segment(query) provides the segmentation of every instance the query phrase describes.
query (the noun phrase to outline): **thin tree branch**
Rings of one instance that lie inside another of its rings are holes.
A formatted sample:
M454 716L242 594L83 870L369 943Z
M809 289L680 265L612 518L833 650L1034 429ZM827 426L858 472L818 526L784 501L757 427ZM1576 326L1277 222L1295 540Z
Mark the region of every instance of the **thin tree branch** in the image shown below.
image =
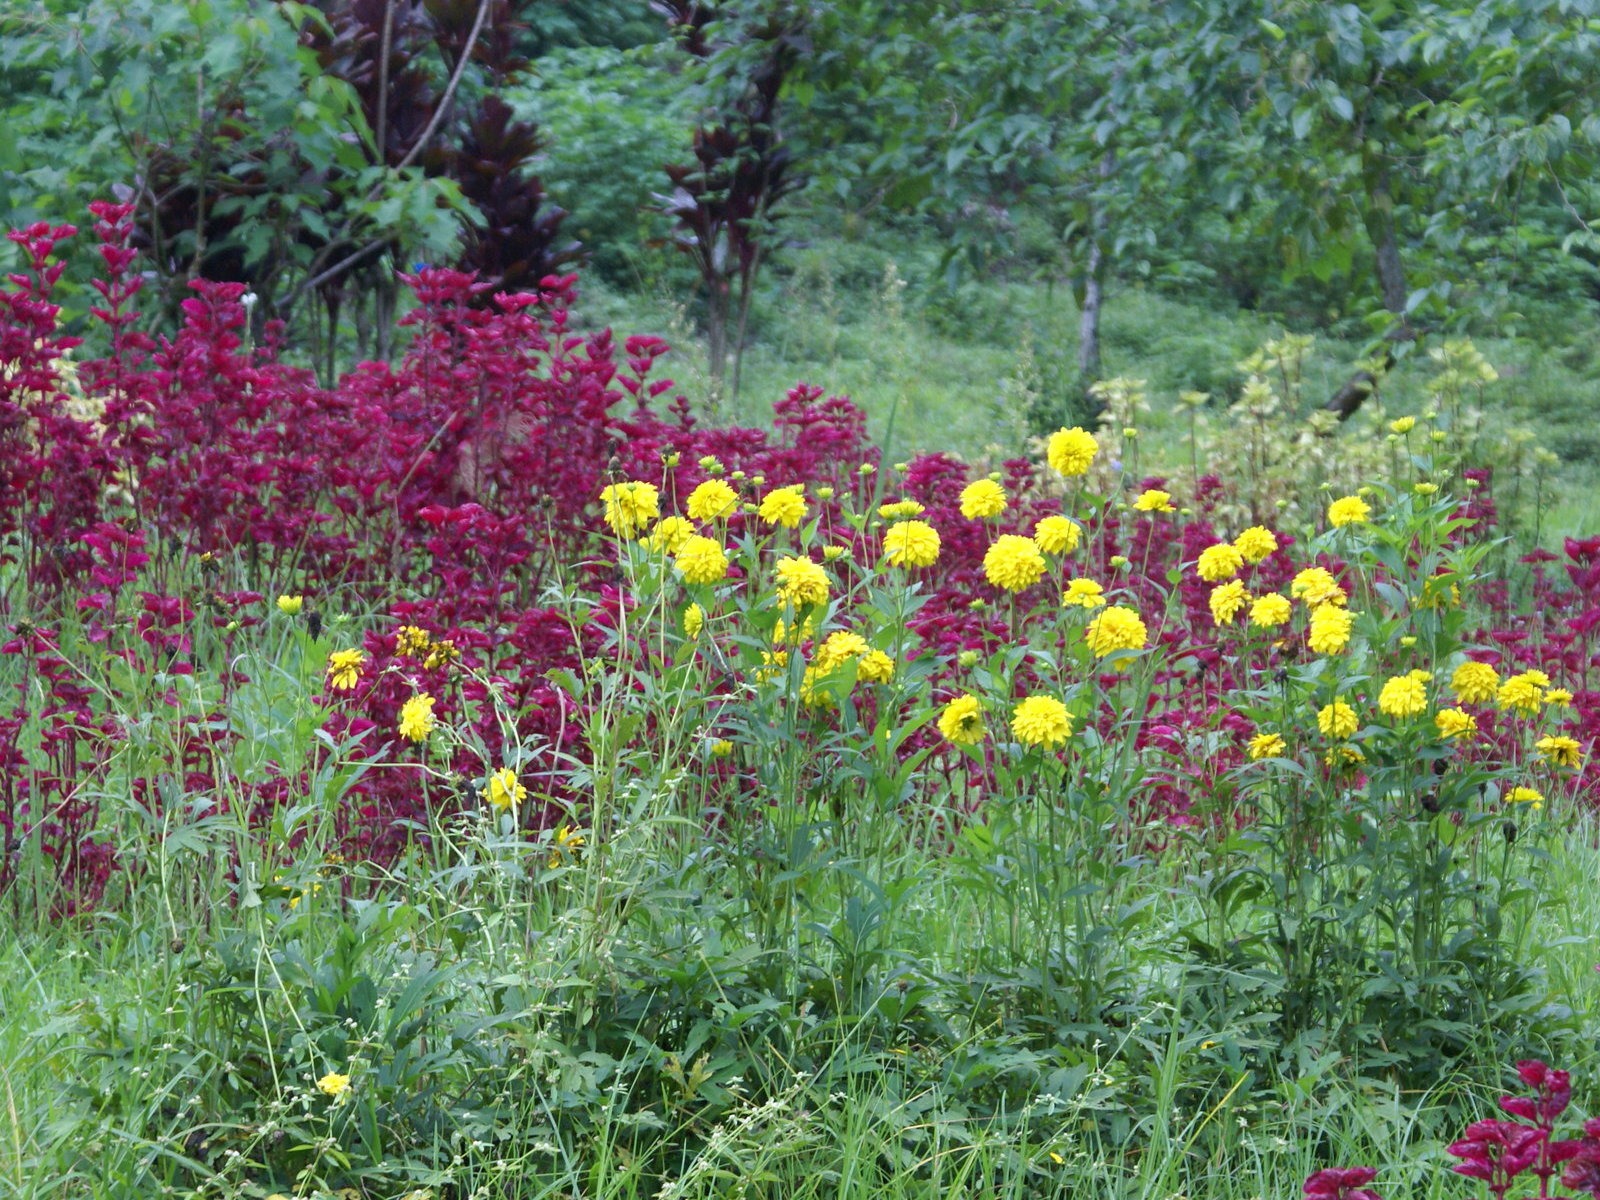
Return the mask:
M411 165L429 142L446 115L487 17L490 0L479 0L478 11L472 28L444 93L428 125L395 170L402 170Z

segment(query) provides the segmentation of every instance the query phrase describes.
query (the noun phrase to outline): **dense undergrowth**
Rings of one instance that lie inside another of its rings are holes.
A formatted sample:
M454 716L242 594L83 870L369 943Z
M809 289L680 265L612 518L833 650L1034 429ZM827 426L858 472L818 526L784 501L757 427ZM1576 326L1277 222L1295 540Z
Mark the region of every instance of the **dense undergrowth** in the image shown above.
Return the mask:
M6 1095L0 1175L17 1195L400 1196L1283 1195L1321 1167L1375 1164L1387 1194L1456 1195L1445 1148L1508 1082L1505 1063L1539 1057L1572 1067L1582 1105L1592 1086L1593 745L1600 702L1589 681L1600 608L1600 537L1528 551L1541 474L1481 432L1496 372L1469 343L1444 342L1415 371L1416 414L1366 413L1354 431L1302 420L1310 345L1277 337L1239 362L1240 397L1227 408L1115 378L1097 389L1107 419L1092 431L1048 422L988 471L943 452L884 457L860 407L801 384L776 404L770 432L704 421L661 375L662 340L573 332L571 278L546 278L537 294L491 295L458 271L418 270L402 361L362 364L329 388L285 361L239 285L197 284L180 331L142 333L126 207L98 205L105 351L73 360L50 297L60 228L25 232L29 266L0 298L0 519L5 540L3 787ZM1152 476L1140 430L1156 402L1174 410L1176 460Z

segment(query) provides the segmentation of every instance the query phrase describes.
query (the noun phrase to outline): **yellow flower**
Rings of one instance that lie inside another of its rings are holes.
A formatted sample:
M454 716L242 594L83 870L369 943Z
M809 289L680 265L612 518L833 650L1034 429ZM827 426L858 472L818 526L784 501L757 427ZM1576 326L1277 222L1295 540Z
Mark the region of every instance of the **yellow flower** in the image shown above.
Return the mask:
M1298 573L1291 583L1291 597L1303 600L1311 609L1324 604L1343 605L1347 598L1344 590L1326 569L1319 567L1309 567Z
M1563 688L1548 688L1545 693L1545 702L1547 706L1564 707L1569 706L1573 699L1573 693Z
M871 648L866 639L859 634L849 630L839 630L830 634L816 651L815 664L824 672L832 671L851 659L865 655Z
M983 562L985 576L992 585L1014 592L1019 592L1037 583L1045 572L1046 564L1037 545L1031 538L1008 534L999 537L987 550Z
M692 603L685 609L682 620L682 624L685 635L692 640L698 637L704 627L705 615L703 608L697 603Z
M1347 525L1366 522L1370 519L1371 510L1365 501L1357 496L1346 496L1332 502L1328 509L1328 521L1335 527L1342 527Z
M963 516L969 520L994 518L1002 514L1007 508L1007 499L1004 489L992 479L985 478L975 481L964 488L960 496L960 510Z
M1331 769L1336 769L1361 763L1365 761L1365 756L1360 748L1352 745L1341 744L1332 747L1324 754L1324 764Z
M412 658L425 656L431 643L431 638L427 631L412 625L402 626L397 632L395 640L395 654Z
M1064 704L1055 698L1046 696L1031 696L1021 701L1013 710L1012 729L1017 739L1025 745L1052 748L1066 742L1072 734L1072 720Z
M949 702L942 710L938 722L939 731L946 740L959 745L970 745L981 741L985 735L982 703L976 698L968 693Z
M1219 626L1231 623L1240 611L1251 600L1241 580L1234 579L1213 589L1209 598L1209 606L1215 624Z
M857 669L857 679L869 683L886 684L892 681L895 669L895 660L884 651L872 649L860 658Z
M1416 421L1415 416L1404 416L1391 421L1388 426L1391 432L1398 435L1402 435L1409 432L1415 427Z
M551 869L559 868L565 860L577 858L579 851L587 844L583 834L573 827L563 824L556 831L551 842L551 848L546 866Z
M1532 805L1536 808L1542 807L1544 797L1542 793L1531 787L1519 786L1510 789L1505 794L1504 799L1511 803L1527 803Z
M1450 687L1460 702L1474 704L1487 704L1495 699L1500 683L1498 675L1491 666L1476 661L1468 660L1459 665L1453 673Z
M824 485L816 488L816 495L818 499L825 502L830 501L835 497L835 489L830 485Z
M1310 622L1308 644L1314 652L1326 655L1337 655L1345 650L1351 637L1354 615L1347 610L1329 602L1314 608Z
M1286 742L1280 735L1262 733L1252 738L1248 744L1247 750L1250 760L1258 760L1264 758L1282 756L1286 749Z
M1359 727L1359 719L1354 709L1340 699L1336 700L1323 707L1317 714L1318 728L1323 735L1341 740L1349 738L1355 734Z
M879 516L887 520L897 520L921 515L925 510L925 506L912 499L901 499L901 500L881 505L878 510Z
M355 688L359 678L360 669L366 659L361 649L349 649L333 652L330 656L327 669L327 680L330 687L335 690L351 690Z
M733 488L724 481L715 478L706 480L693 489L687 501L686 512L691 519L702 522L715 521L729 516L737 507L738 498Z
M1121 606L1111 606L1095 616L1086 628L1086 643L1098 659L1118 650L1139 650L1145 647L1148 634L1146 625L1135 610Z
M928 523L917 520L905 520L895 523L884 535L884 548L886 559L891 566L919 568L933 565L940 555L941 541L938 532Z
M1440 737L1447 739L1461 738L1470 740L1478 732L1477 719L1460 708L1443 708L1436 714L1435 723Z
M758 512L760 519L766 523L791 529L796 528L808 513L802 485L791 485L771 490L762 500Z
M423 742L436 726L437 722L432 710L436 699L425 693L419 693L408 699L402 707L398 725L398 730L401 736L415 743Z
M1560 767L1577 768L1581 760L1581 746L1574 738L1562 735L1555 735L1542 737L1535 743L1535 747L1551 765Z
M830 563L834 562L849 554L849 547L837 544L831 544L824 547L822 553L824 563Z
M502 767L491 774L480 794L498 813L508 811L525 800L527 795L527 788L521 784L515 771L509 767Z
M281 595L277 598L276 605L279 611L289 616L299 615L303 609L304 599L303 595Z
M781 649L770 651L763 651L761 655L763 665L755 670L755 678L761 682L767 682L787 672L789 660L789 651Z
M732 742L726 739L717 739L711 743L710 750L712 757L720 759L731 757L735 748Z
M1550 679L1544 672L1534 669L1509 677L1500 685L1496 697L1498 707L1503 710L1518 709L1528 713L1536 713L1545 700L1545 690L1550 684Z
M1378 703L1381 712L1391 717L1403 719L1419 715L1425 711L1427 706L1427 695L1425 683L1414 672L1408 675L1393 677L1387 680L1381 690Z
M319 1079L316 1086L325 1095L336 1100L345 1095L351 1089L351 1079L349 1075L333 1072L329 1072Z
M1172 512L1176 510L1171 501L1171 497L1168 492L1156 489L1146 489L1131 505L1132 509L1136 511L1153 513L1158 512Z
M1048 441L1046 454L1048 465L1059 474L1065 477L1081 476L1088 472L1098 451L1098 444L1093 436L1078 426L1068 429L1064 428L1051 435Z
M797 608L807 605L821 605L827 601L830 583L829 577L819 564L806 557L783 557L778 560L775 569L777 595L781 601L792 604Z
M423 664L426 669L431 670L456 662L460 654L452 640L442 639L432 643L429 647Z
M1041 518L1035 525L1033 539L1042 551L1053 556L1073 553L1080 545L1081 529L1074 521L1062 515L1051 515Z
M1436 494L1439 490L1437 484L1425 481L1417 483L1413 485L1413 492L1420 495L1429 496Z
M1108 565L1113 568L1118 568L1128 566L1130 561L1126 556L1120 555L1113 555L1108 560Z
M1075 578L1069 581L1067 588L1062 597L1062 604L1090 609L1102 607L1106 604L1102 586L1094 580L1085 578Z
M689 584L700 585L714 584L726 576L728 561L723 549L715 540L701 535L693 535L685 540L676 553L674 559L677 568Z
M655 485L641 481L630 481L609 485L603 489L600 497L604 507L604 520L614 533L623 538L631 538L659 515L659 493Z
M1249 620L1254 625L1266 628L1275 628L1284 624L1291 618L1291 602L1276 592L1265 594L1255 599L1249 613Z
M692 522L683 516L671 515L658 520L650 535L643 540L643 544L652 552L671 555L675 554L689 538L695 535L695 528Z
M1202 579L1208 582L1222 582L1235 576L1243 564L1243 555L1230 543L1218 543L1202 551L1198 558L1196 566L1197 572Z
M1262 526L1253 526L1243 531L1235 538L1233 545L1247 563L1255 564L1264 560L1278 549L1278 543L1274 533Z

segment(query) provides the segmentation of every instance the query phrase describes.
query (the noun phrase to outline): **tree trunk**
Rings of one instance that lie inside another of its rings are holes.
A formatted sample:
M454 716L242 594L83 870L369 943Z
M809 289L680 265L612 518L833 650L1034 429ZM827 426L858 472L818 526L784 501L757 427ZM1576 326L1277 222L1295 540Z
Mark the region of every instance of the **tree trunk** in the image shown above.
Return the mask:
M1364 221L1373 245L1375 268L1384 305L1399 320L1385 336L1385 343L1381 358L1382 371L1387 372L1395 363L1394 347L1399 343L1416 339L1417 332L1409 322L1406 310L1408 291L1393 213L1393 200L1388 187L1388 175L1385 167L1369 185L1367 210ZM1330 399L1324 407L1343 421L1355 414L1377 387L1378 374L1363 370L1355 373Z
M1091 219L1090 243L1079 326L1078 369L1081 383L1086 388L1100 378L1102 368L1100 326L1106 260L1103 248L1107 222L1103 205L1097 205ZM1108 149L1100 159L1098 175L1102 183L1111 177L1115 163L1114 152Z

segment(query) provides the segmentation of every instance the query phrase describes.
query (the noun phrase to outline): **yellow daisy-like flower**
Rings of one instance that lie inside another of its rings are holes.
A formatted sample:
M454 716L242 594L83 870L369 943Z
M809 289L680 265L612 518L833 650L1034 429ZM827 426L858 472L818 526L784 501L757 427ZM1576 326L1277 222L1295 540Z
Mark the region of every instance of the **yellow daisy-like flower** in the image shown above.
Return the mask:
M852 659L861 657L871 650L871 646L863 636L850 630L839 630L830 634L816 651L814 662L824 672L830 672Z
M1007 499L1004 489L996 481L987 478L977 480L965 487L960 496L960 510L963 516L970 520L991 519L999 516L1007 509Z
M720 520L732 514L738 505L738 496L729 484L719 479L708 479L700 484L691 492L686 505L687 514L693 520L703 522Z
M1390 422L1388 427L1391 432L1398 435L1402 435L1411 431L1415 426L1417 419L1413 416L1403 416Z
M1310 622L1308 644L1314 652L1326 655L1336 655L1342 653L1348 645L1353 628L1354 614L1332 603L1325 603L1314 609Z
M1278 549L1278 543L1274 533L1262 526L1253 526L1246 529L1235 538L1233 544L1245 561L1253 565L1262 561Z
M1366 522L1370 519L1371 511L1370 506L1358 496L1346 496L1332 502L1327 510L1328 521L1335 527L1339 527Z
M1219 626L1231 623L1248 602L1250 598L1241 580L1235 579L1213 589L1209 598L1209 606L1215 624Z
M824 547L822 553L824 563L830 563L834 562L849 554L849 547L837 544L831 544Z
M918 568L932 566L940 556L941 542L938 532L928 523L917 520L901 520L885 532L883 542L886 560L891 566Z
M684 516L670 515L661 519L657 522L648 536L643 539L644 546L654 553L674 555L690 537L695 536L695 525Z
M1497 706L1503 710L1520 710L1530 714L1538 711L1545 699L1545 690L1551 684L1548 675L1536 669L1508 677L1499 687L1496 696Z
M334 1072L329 1072L319 1079L316 1086L322 1093L331 1098L337 1100L346 1094L351 1088L351 1079L350 1075Z
M1365 762L1365 755L1359 747L1345 744L1332 746L1325 754L1323 761L1328 768L1335 770L1356 765Z
M1196 568L1199 577L1208 582L1222 582L1235 576L1244 563L1242 554L1231 543L1218 543L1203 550L1198 557Z
M1072 554L1080 544L1081 530L1077 523L1062 515L1051 515L1041 518L1035 525L1033 539L1040 549L1048 554L1055 555Z
M1148 635L1147 627L1137 612L1124 606L1111 606L1096 615L1086 628L1086 641L1092 653L1099 659L1119 650L1140 650L1146 646Z
M365 660L364 652L359 649L334 651L330 656L327 668L327 680L329 687L335 690L353 690L359 681L360 669Z
M1063 702L1048 696L1032 696L1024 699L1013 709L1012 730L1017 740L1025 745L1053 748L1066 742L1073 733L1071 717Z
M730 758L734 751L734 744L728 739L717 739L710 744L710 752L712 757L720 759Z
M527 798L527 788L521 784L515 771L509 767L502 767L491 774L480 794L496 812L507 812Z
M857 678L861 681L878 684L887 684L892 681L895 670L895 660L882 650L871 649L859 659L857 669Z
M1388 716L1401 719L1417 716L1424 712L1427 706L1427 693L1424 681L1413 674L1388 678L1381 690L1378 703L1380 712Z
M1320 709L1317 715L1318 728L1324 736L1342 740L1352 737L1359 728L1359 719L1354 709L1340 699L1336 700Z
M1156 489L1147 489L1132 503L1131 508L1135 511L1151 513L1162 512L1173 512L1177 509L1171 504L1171 497L1168 492Z
M925 506L913 499L901 499L901 500L880 505L878 515L886 520L897 520L919 516L925 511Z
M452 640L442 639L432 642L428 649L424 664L425 669L431 670L452 664L460 658L459 652Z
M600 497L603 507L604 520L614 533L623 538L632 538L659 515L659 492L655 485L641 481L630 481L609 485L603 489Z
M1430 496L1436 494L1439 490L1438 485L1432 482L1425 481L1414 484L1412 489L1415 494L1426 496Z
M1090 609L1102 607L1107 603L1104 597L1102 585L1092 579L1082 578L1075 578L1070 580L1062 597L1062 605Z
M1307 606L1313 608L1324 604L1343 605L1347 599L1346 593L1329 571L1321 567L1309 567L1298 573L1292 581L1290 591L1291 597L1303 600Z
M1540 738L1535 744L1535 749L1551 764L1558 767L1577 768L1581 761L1581 746L1574 738L1562 735L1553 735Z
M765 523L789 529L796 528L808 513L802 485L791 485L774 489L763 498L758 510L758 516Z
M1098 444L1092 435L1078 426L1068 429L1064 428L1051 435L1047 443L1046 456L1049 467L1064 477L1082 476L1088 472L1098 451Z
M1249 621L1253 625L1265 628L1275 628L1281 626L1289 621L1292 610L1290 600L1275 592L1265 594L1255 599L1250 608Z
M1469 660L1460 664L1453 673L1450 686L1457 698L1463 703L1484 704L1494 701L1500 685L1499 677L1493 668L1487 664Z
M684 611L682 622L683 631L688 638L693 639L698 638L704 626L705 618L705 613L702 607L697 603L691 603Z
M949 702L942 710L938 722L939 731L946 740L958 745L971 745L981 741L985 735L982 703L974 696L966 694Z
M828 575L819 564L806 557L783 557L778 560L775 569L777 595L781 601L792 604L797 608L807 605L821 605L827 601L830 583Z
M1548 688L1545 693L1545 702L1547 706L1558 707L1569 707L1573 699L1573 692L1563 688Z
M574 827L564 824L557 829L550 843L551 847L546 866L552 870L562 866L564 861L575 860L581 850L586 844L586 837Z
M395 637L395 653L400 656L413 657L421 657L425 656L431 644L431 637L427 631L414 625L405 625L398 630Z
M1253 737L1248 744L1247 749L1248 755L1251 760L1258 760L1264 758L1282 756L1286 749L1286 742L1280 735L1263 733Z
M693 585L707 585L716 583L726 577L728 560L722 546L716 541L702 535L692 535L681 544L674 557L674 563L686 582Z
M417 743L424 741L437 725L433 710L435 699L426 693L418 693L407 700L401 709L398 726L398 730L401 736L410 741Z
M303 608L305 598L301 595L281 595L277 598L276 605L279 611L289 616L299 615Z
M1001 536L987 549L983 562L985 576L992 585L1014 592L1019 592L1037 583L1045 572L1046 563L1036 543L1030 538L1010 534Z
M1446 739L1460 739L1469 740L1477 735L1478 729L1476 718L1472 715L1459 708L1443 708L1435 715L1435 724L1440 737Z
M1536 808L1542 807L1544 796L1540 791L1531 787L1523 786L1510 788L1503 797L1507 802L1518 804L1530 804Z

